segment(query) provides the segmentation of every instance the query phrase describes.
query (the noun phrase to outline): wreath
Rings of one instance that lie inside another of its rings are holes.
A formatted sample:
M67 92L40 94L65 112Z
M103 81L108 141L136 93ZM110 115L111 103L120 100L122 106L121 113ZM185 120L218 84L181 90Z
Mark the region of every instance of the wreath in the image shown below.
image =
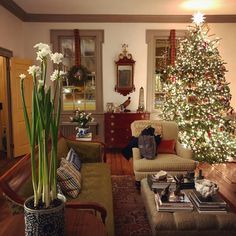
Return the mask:
M68 85L80 86L84 84L84 82L88 80L88 76L90 73L90 71L85 67L81 65L79 66L73 65L67 73Z

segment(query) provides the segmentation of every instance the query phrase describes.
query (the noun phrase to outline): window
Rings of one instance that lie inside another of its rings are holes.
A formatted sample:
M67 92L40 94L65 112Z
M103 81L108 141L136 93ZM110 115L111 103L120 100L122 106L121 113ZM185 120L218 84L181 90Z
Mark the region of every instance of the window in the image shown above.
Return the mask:
M76 53L75 47L74 30L51 30L51 42L52 42L54 51L58 51L64 54L64 59L63 63L65 71L69 72L69 75L63 83L62 91L62 111L67 112L73 111L77 109L95 112L102 111L103 109L102 75L102 47L104 31L102 30L79 30L80 40L80 54L81 68L75 67Z
M151 91L147 93L147 110L153 112L159 113L162 105L165 99L165 94L163 91L162 77L163 71L167 65L170 65L173 58L173 54L176 53L172 51L170 40L170 30L146 30L146 41L148 45L148 64L147 72L148 70L147 79L147 91ZM176 47L180 38L184 35L185 31L179 30L176 33L176 39L175 43Z

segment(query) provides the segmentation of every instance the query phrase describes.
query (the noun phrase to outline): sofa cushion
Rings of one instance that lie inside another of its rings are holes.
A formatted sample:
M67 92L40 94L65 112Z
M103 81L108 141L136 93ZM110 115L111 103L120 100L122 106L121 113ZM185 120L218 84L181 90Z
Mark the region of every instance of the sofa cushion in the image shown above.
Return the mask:
M75 167L70 162L63 158L62 157L60 166L57 170L57 176L58 182L60 186L63 193L73 198L76 198L78 195L80 191L81 187L81 173L75 169Z
M70 148L70 150L67 155L66 160L73 164L73 166L77 169L75 170L80 171L81 167L81 163L82 164L80 159L78 155L74 150L73 148Z
M112 190L111 186L112 186L111 180L110 169L109 165L105 163L86 163L82 165L81 172L83 179L82 185L81 192L77 197L75 200L76 201L78 200L81 202L86 201L97 202L104 206L107 211L107 214L106 225L108 229L108 235L114 235L113 220L114 222L113 215L113 205ZM71 201L74 201L72 198Z
M158 154L161 153L159 154L164 153L174 154L176 153L175 148L176 141L173 139L171 140L161 140L160 144L157 147L157 152Z
M153 160L141 159L135 161L134 163L134 167L135 171L155 172L162 170L169 171L184 171L191 170L195 169L196 164L194 160L190 159L182 158L178 156L175 154L159 154Z
M92 142L82 142L67 140L67 145L69 148L73 148L80 158L81 162L84 163L91 163L100 162L102 161L101 150L101 145L100 143Z

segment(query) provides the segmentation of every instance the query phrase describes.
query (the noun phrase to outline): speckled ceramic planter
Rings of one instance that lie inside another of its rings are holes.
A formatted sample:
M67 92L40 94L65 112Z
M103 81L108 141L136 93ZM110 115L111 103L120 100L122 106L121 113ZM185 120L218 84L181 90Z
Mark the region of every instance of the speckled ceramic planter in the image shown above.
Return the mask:
M63 197L59 197L60 200L61 198L61 203L59 206L48 209L43 209L37 210L27 207L27 203L31 201L33 201L33 196L32 196L25 201L24 208L25 230L25 235L28 236L64 236L65 234L65 230L64 209L65 201Z

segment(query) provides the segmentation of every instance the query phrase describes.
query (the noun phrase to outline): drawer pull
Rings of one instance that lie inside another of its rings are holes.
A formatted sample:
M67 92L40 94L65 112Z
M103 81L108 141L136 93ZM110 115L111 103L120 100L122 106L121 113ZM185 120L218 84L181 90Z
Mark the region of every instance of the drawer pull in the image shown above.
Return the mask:
M141 119L144 119L144 115L143 116L142 114Z
M113 122L111 122L111 126L114 126L115 123Z
M109 131L112 133L114 133L114 130Z
M113 115L111 115L110 118L115 118L115 116Z
M114 140L114 138L111 138L112 143Z

